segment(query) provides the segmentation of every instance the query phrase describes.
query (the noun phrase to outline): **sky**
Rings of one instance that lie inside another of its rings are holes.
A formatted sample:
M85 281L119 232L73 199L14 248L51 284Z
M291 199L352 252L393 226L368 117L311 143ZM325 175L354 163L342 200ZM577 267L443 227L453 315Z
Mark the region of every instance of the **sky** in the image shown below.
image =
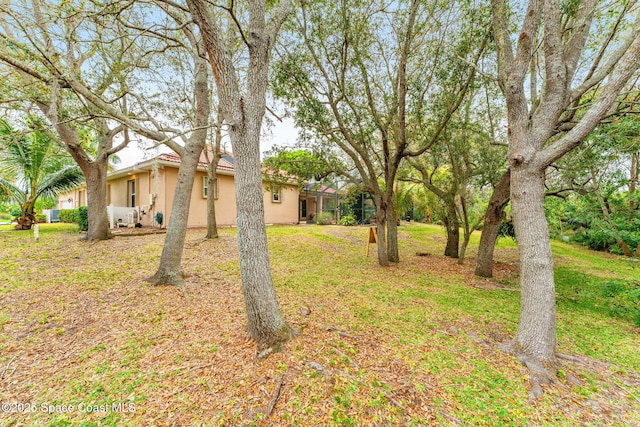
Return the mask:
M284 117L282 122L274 121L273 127L266 132L261 139L261 152L264 158L264 152L270 150L272 146L276 145L281 146L286 145L290 146L295 144L298 135L298 131L295 127L293 119ZM121 162L117 164L116 169L120 169L128 167L140 162L154 157L164 152L170 152L170 150L164 145L151 150L142 150L137 142L133 141L128 146L117 154ZM232 151L229 143L224 149Z

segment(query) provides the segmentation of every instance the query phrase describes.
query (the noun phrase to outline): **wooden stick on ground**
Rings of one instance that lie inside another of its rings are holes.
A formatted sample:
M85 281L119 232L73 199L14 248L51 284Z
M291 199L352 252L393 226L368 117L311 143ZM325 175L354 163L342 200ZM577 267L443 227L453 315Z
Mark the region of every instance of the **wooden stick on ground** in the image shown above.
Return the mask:
M270 400L266 409L264 419L266 419L270 416L273 411L280 394L282 386L284 383L284 375L282 375L279 379L272 396Z

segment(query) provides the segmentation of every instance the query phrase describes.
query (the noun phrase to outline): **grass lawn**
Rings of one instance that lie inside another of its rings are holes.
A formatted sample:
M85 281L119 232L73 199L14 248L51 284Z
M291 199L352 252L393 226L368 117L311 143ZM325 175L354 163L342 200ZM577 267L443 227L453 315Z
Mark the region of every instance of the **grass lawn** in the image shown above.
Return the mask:
M33 241L33 231L0 231L0 425L69 426L245 426L389 426L458 425L515 426L640 426L640 262L553 242L556 270L559 351L562 355L558 383L546 387L543 399L529 403L527 370L497 345L512 337L517 328L519 306L517 248L511 240L501 240L496 251L495 279L479 279L472 275L478 237L473 240L465 266L441 256L446 241L441 227L413 224L400 226L401 264L384 269L376 264L375 249L365 258L366 227L315 226L272 227L268 229L273 276L285 318L302 332L281 352L259 361L254 343L246 339L235 229L221 229L221 239L206 242L203 230L189 230L185 251L186 294L173 287L150 287L143 280L156 271L165 235L126 236L92 244L81 240L73 225L41 225L39 242Z

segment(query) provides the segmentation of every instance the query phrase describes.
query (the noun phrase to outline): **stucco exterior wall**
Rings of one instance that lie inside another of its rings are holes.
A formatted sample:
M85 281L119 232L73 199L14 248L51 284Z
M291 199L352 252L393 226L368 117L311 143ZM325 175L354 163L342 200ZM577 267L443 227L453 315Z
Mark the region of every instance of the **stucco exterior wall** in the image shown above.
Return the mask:
M298 223L299 195L299 191L297 185L285 185L280 190L280 195L278 203L273 200L273 193L265 187L264 192L265 222L268 224L291 224Z
M178 167L165 166L152 170L151 168L134 170L124 175L124 171L118 176L108 178L108 203L118 207L130 207L128 182L132 180L136 181L136 206L140 208L139 221L145 226L153 225L155 215L159 212L163 212L163 227L167 226L170 219L176 182L178 177ZM280 191L279 201L274 201L271 191L264 187L264 191L265 223L270 224L293 224L298 222L299 194L297 185L285 185ZM228 174L218 173L217 196L215 200L217 224L221 226L232 226L236 224L236 202L234 177ZM187 227L207 227L207 200L204 196L204 181L207 173L199 170L195 176ZM79 205L86 205L86 188L82 186L76 190L60 195L58 199L58 208L75 208ZM213 189L209 189L209 194L213 197ZM149 197L155 193L154 199Z
M86 186L82 186L68 192L58 195L56 208L61 209L74 209L80 206L87 206L86 190Z

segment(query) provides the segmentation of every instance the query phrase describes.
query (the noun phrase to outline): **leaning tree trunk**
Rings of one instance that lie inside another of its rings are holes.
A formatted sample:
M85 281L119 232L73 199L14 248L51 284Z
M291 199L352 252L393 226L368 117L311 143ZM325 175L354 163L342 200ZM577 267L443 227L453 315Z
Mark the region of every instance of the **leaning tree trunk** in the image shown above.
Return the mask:
M456 211L454 199L450 197L450 200L446 200L446 215L444 221L447 234L447 242L444 255L453 258L458 258L459 244L460 237L459 232L460 225Z
M181 262L186 235L190 205L194 181L200 154L205 144L202 143L192 147L181 156L181 162L175 189L175 196L172 204L172 208L158 271L146 281L154 285L183 285L183 272L181 266Z
M200 156L205 146L207 133L206 126L209 122L210 108L210 103L208 87L208 65L204 59L197 58L195 62L196 69L194 87L194 96L196 100L196 111L195 124L197 129L193 131L186 145L180 154L181 160L172 208L158 271L147 280L152 284L182 285L183 276L181 262L186 235L190 205L194 181Z
M470 239L472 232L467 233L465 232L462 245L461 245L459 254L458 263L459 265L463 265L465 260L466 252Z
M519 359L531 370L534 391L539 384L554 381L556 373L556 315L554 277L554 269L548 225L544 212L545 182L545 172L526 164L521 164L511 168L511 195L512 213L520 260L521 311L518 331L515 338L513 350Z
M108 239L112 236L109 229L109 223L107 211L107 173L108 157L104 155L104 161L96 161L86 165L82 169L85 177L87 193L87 205L88 229L85 238L90 241Z
M502 176L495 187L489 202L485 216L476 261L475 275L488 278L492 277L492 270L495 244L504 218L504 210L509 201L510 175L509 168Z

